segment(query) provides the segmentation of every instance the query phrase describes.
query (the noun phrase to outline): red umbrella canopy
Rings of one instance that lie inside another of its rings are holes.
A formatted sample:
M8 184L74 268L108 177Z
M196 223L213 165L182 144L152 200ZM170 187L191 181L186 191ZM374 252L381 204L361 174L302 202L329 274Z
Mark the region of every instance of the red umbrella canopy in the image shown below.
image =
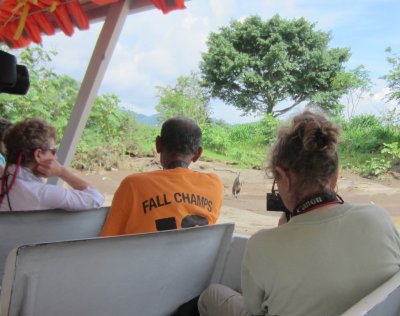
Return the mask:
M75 28L82 30L88 29L90 24L86 9L91 6L104 6L120 0L91 0L86 2L75 0L3 0L0 4L0 41L5 43L12 48L23 48L32 42L37 43L42 43L42 34L53 35L57 27L68 36L72 36ZM165 14L173 10L185 8L184 0L148 0Z

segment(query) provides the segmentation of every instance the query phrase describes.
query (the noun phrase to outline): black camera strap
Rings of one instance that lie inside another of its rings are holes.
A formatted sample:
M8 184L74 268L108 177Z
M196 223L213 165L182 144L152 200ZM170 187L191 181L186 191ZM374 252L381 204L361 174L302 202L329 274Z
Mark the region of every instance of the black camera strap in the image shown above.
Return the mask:
M291 213L292 217L302 214L303 214L319 207L334 204L343 204L344 202L343 200L338 194L330 192L330 193L326 192L322 192L311 196L307 198L300 203L298 205L294 210L292 214Z

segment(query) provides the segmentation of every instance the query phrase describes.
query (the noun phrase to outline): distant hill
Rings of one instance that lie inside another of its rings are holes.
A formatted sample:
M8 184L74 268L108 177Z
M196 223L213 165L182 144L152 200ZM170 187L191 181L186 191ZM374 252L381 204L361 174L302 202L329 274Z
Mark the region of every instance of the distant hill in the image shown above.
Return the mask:
M130 111L137 119L140 123L149 125L154 126L158 125L157 124L157 120L158 114L156 114L149 116L143 114Z

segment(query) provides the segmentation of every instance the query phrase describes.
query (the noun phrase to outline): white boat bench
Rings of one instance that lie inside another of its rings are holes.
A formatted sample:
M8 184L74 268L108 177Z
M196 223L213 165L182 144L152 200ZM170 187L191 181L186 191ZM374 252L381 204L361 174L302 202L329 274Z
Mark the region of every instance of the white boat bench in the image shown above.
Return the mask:
M0 300L0 316L23 316L27 315L48 316L78 315L82 316L137 315L155 316L170 315L183 303L197 296L211 283L220 283L232 273L226 265L230 254L234 224L221 224L187 229L144 234L49 243L21 246L13 249L7 259ZM236 274L236 279L233 283L240 281L240 276Z
M109 206L92 210L78 211L52 210L0 212L0 285L2 279L6 257L12 249L18 246L37 243L90 238L99 236L101 230L109 210Z

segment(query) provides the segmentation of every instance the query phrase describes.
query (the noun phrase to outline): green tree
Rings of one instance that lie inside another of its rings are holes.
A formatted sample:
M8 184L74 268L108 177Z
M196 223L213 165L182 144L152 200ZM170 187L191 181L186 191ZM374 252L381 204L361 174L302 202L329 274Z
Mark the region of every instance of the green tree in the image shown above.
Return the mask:
M248 17L243 21L234 21L227 27L222 27L219 32L210 34L207 44L209 49L202 57L200 67L205 85L211 89L212 96L218 98L243 110L245 114L253 113L270 114L277 116L285 113L301 103L306 102L326 108L335 107L344 91L335 89L333 83L337 74L343 71L343 65L350 57L349 48L329 48L330 34L325 32L315 30L315 24L309 23L303 18L292 20L284 20L277 15L267 21L263 21L257 16ZM277 109L278 104L282 105Z
M174 116L184 116L192 119L200 125L202 125L210 121L211 110L209 105L210 97L210 93L206 88L202 86L197 73L191 72L189 76L180 76L174 86L158 87L157 86L159 101L155 108L160 114L157 119L160 123Z
M344 71L338 73L333 81L334 91L339 91L340 95L344 94L345 105L348 119L351 119L354 115L359 103L365 96L370 90L372 86L372 82L369 73L363 64L356 67L346 72ZM339 104L338 108L342 107Z
M125 132L123 128L124 124L123 125L124 118L128 113L120 109L119 105L120 101L118 97L114 94L104 94L97 97L94 105L90 114L86 127L89 130L98 135L100 142L104 141L108 143L120 141Z
M0 94L0 115L8 118L13 121L18 121L30 117L36 117L44 119L51 122L56 128L59 135L62 135L69 118L77 93L79 86L79 82L69 76L56 74L49 65L49 63L56 52L43 50L40 46L32 47L26 48L20 52L18 57L19 63L27 66L30 76L30 87L28 93L24 96L20 96L4 94Z
M382 77L387 81L389 89L391 90L387 97L388 101L396 101L399 105L400 103L400 55L392 51L391 47L389 47L385 50L391 55L387 57L387 61L391 64L392 68L388 74Z

